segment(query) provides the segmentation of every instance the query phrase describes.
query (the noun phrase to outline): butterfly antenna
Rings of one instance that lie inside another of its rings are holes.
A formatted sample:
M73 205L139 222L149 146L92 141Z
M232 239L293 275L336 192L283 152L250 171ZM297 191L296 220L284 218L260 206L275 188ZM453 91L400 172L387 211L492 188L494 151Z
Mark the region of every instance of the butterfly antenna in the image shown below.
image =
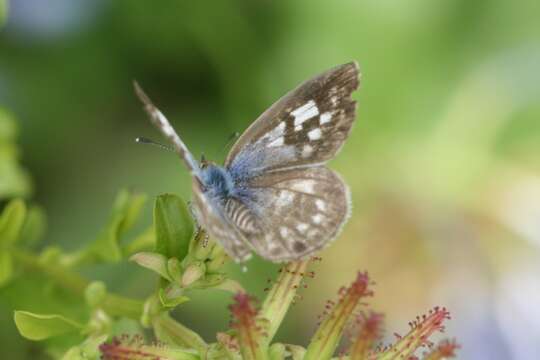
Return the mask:
M156 106L152 102L136 81L133 81L134 87L137 96L143 104L145 110L150 117L151 121L158 130L171 142L173 149L181 158L191 174L202 181L200 171L199 165L184 143L178 135L168 120Z
M160 148L165 150L175 152L175 149L171 147L164 144L160 143L148 138L144 137L138 137L134 140L138 143L152 145Z

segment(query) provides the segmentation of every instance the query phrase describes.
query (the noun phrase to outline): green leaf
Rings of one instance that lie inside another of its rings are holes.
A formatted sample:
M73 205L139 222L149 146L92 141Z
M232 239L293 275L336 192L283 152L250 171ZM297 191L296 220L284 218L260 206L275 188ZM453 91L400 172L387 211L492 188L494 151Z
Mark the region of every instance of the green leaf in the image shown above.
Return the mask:
M189 301L190 299L189 297L182 295L176 295L174 289L175 285L174 284L165 289L161 288L159 291L159 298L162 305L167 308L173 308L181 304ZM180 294L182 289L176 288L177 292Z
M128 256L132 255L139 252L146 251L152 251L155 247L155 234L153 226L150 226L139 235L135 237L135 239L128 244L125 245L123 249L123 253Z
M124 189L125 190L121 190L117 197L113 206L113 214L121 215L122 219L118 229L119 235L123 234L133 226L138 218L142 209L147 198L145 194L136 193L132 193Z
M5 285L11 278L13 274L13 260L12 255L10 252L10 247L16 243L20 236L21 229L26 216L26 207L23 201L19 199L14 199L4 209L0 218L0 286Z
M93 253L97 255L99 259L100 259L106 262L116 262L120 261L122 257L122 253L119 244L118 229L121 222L121 218L115 218L109 225L101 234L97 239L94 244L92 248Z
M9 252L0 250L0 287L4 286L6 283L10 281L13 274L13 261L12 256Z
M194 231L194 225L189 211L184 201L176 195L168 194L162 194L156 200L154 210L154 224L156 235L156 252L160 253L168 257L175 257L181 260L187 255L188 247Z
M11 114L0 107L0 194L0 198L10 198L14 197L27 196L31 190L31 183L30 178L26 171L19 166L18 159L19 156L17 147L13 142L16 136L17 130L15 121ZM7 5L4 0L0 0L0 27L2 24L2 17Z
M36 314L24 311L15 311L14 320L18 330L23 337L32 340L43 340L55 336L71 332L82 330L82 325L72 320L66 318L60 315L52 314Z
M148 252L140 252L130 257L130 261L134 261L139 265L146 268L151 270L157 273L164 278L170 281L172 280L168 272L167 268L167 264L168 260L164 255L156 253Z
M26 215L26 204L20 199L13 200L7 205L2 213L0 220L0 246L4 247L8 247L14 244L18 240Z
M26 219L21 230L20 239L19 241L26 246L31 246L36 244L38 240L42 238L46 230L47 223L45 211L41 207L37 206L32 206L27 213Z
M102 232L95 242L92 248L93 253L97 255L99 259L108 262L116 262L122 260L122 252L120 246L120 237L128 230L132 227L139 215L145 200L147 196L140 194L133 194L123 189L117 196L114 203L112 213L107 226Z
M10 151L13 145L4 144L0 144L0 198L8 198L28 196L32 189L32 185L29 174L19 165L16 151Z

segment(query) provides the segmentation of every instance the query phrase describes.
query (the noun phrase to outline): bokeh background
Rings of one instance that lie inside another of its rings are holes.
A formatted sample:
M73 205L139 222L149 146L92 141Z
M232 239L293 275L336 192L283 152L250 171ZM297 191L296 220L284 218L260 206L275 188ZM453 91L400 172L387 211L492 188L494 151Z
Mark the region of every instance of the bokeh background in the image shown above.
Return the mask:
M334 298L339 287L350 282L357 270L368 270L377 283L372 308L385 313L387 332L406 333L408 320L436 305L448 306L453 315L446 332L461 343L460 359L536 359L540 358L540 42L538 0L410 1L351 0L321 1L149 1L12 0L0 36L0 113L2 140L16 135L18 163L12 149L0 158L0 191L3 200L21 194L46 209L48 229L44 246L55 244L71 251L94 239L107 217L116 192L127 187L154 196L169 191L190 199L189 176L173 154L135 144L133 138L142 135L159 139L134 96L131 81L137 79L174 124L193 152L219 162L224 159L230 134L244 129L271 103L304 80L339 63L358 60L362 74L357 122L345 148L329 166L340 172L352 189L353 214L341 237L322 254L323 260L315 269L317 275L290 314L278 338L287 342L306 344L327 299ZM214 291L211 296L194 294L194 300L176 311L175 316L202 333L209 340L227 325L230 295ZM104 280L113 291L141 297L153 290L156 277L130 263L82 269L88 277ZM0 347L13 358L38 358L39 346L20 338L13 324L11 304L0 296ZM262 297L267 278L275 276L276 267L255 258L244 275L235 265L229 269L250 291ZM144 215L147 226L151 221L151 201ZM0 19L6 15L6 4L1 2Z

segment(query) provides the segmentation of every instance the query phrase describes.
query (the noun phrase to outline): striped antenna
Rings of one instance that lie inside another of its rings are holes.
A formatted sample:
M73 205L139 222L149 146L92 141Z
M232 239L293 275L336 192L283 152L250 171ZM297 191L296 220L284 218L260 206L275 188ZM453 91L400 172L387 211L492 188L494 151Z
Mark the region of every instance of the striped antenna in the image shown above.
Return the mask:
M167 145L160 143L148 138L144 137L137 137L135 140L135 142L142 144L146 144L150 145L169 151L176 152L175 149Z
M176 132L167 119L156 106L155 106L136 81L134 81L134 88L136 94L143 104L145 111L149 114L151 121L165 137L169 140L173 147L175 152L180 156L192 176L196 177L200 181L202 181L199 164L198 163L188 149Z

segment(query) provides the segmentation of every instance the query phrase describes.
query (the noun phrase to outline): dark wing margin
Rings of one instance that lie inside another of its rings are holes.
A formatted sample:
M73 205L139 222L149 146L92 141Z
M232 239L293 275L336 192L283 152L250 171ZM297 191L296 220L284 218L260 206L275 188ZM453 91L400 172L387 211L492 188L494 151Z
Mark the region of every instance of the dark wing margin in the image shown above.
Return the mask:
M357 89L359 82L359 70L355 61L334 68L305 82L276 102L255 121L241 136L231 150L224 165L234 174L246 177L254 176L266 171L276 171L324 163L334 157L347 138L356 116L356 103L351 97L352 92Z

